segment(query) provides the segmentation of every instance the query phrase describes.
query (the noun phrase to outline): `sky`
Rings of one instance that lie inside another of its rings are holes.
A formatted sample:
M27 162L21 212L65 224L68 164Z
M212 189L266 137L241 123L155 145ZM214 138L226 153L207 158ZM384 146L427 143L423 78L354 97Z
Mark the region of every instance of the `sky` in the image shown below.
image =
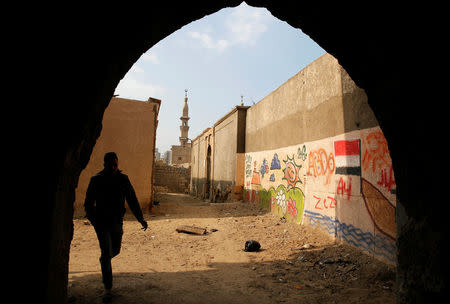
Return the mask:
M244 105L250 106L264 98L309 64L325 53L323 49L300 30L292 27L285 22L273 17L267 9L251 7L244 2L237 7L224 9L186 25L159 42L142 55L120 82L115 92L119 97L146 101L150 96L161 100L156 139L156 146L161 153L171 149L171 145L180 145L179 141L182 110L186 88L188 97L189 115L189 138L194 139L241 102L241 94Z

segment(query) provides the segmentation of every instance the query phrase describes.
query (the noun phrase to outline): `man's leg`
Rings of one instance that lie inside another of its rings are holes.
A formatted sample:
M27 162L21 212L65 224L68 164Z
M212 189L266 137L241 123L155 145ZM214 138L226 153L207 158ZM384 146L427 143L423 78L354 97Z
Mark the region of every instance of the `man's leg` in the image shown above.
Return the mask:
M106 290L110 290L112 287L112 269L111 260L113 256L112 247L112 240L111 233L110 229L106 229L106 227L94 227L98 238L101 251L100 262L102 274L102 278L104 286Z
M123 222L119 222L113 225L111 232L111 256L112 258L116 256L120 253L122 237L123 235Z

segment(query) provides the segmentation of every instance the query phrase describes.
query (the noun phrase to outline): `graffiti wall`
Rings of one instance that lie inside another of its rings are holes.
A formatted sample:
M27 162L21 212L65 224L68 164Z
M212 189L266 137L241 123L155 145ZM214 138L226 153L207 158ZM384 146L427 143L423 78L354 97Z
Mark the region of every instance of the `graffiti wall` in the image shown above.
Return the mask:
M244 197L247 201L260 204L279 216L298 223L317 226L333 236L388 262L395 263L395 250L396 226L395 219L396 197L396 185L387 143L380 127L354 131L337 136L273 150L245 153L245 184Z

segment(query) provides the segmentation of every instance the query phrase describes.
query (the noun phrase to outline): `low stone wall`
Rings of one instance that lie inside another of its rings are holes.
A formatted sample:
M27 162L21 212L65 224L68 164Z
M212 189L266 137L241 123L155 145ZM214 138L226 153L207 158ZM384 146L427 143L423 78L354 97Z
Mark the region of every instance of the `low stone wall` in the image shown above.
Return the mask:
M164 162L157 161L156 164L154 174L154 181L155 191L158 192L158 189L164 189L165 192L185 193L189 193L190 174L191 170L190 168L187 168L171 166L166 165Z

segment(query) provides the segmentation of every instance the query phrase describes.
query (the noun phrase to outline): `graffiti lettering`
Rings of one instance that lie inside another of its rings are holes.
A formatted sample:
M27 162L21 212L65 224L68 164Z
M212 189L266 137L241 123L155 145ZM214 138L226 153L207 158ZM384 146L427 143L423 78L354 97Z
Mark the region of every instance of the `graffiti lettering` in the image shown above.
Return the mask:
M344 181L343 177L341 177L338 184L336 194L337 192L337 195L345 196L346 194L348 201L350 198L352 184L351 186L352 180L350 176L349 179L348 184Z
M386 187L389 192L391 191L394 186L395 188L396 183L394 179L392 166L391 164L389 171L389 176L387 173L387 169L382 169L381 172L380 180L376 183L381 186Z
M336 206L337 200L334 198L330 196L327 196L327 198L323 199L323 203L321 198L314 195L313 197L318 200L315 206L315 209L324 210L321 208L322 204L325 209L331 208L329 209L334 209ZM327 207L327 199L330 201Z
M335 161L333 153L327 154L325 150L322 148L318 150L310 152L308 160L308 170L307 174L315 177L322 176L326 176L326 180L325 184L328 184L330 180L330 175L334 173L335 167Z

